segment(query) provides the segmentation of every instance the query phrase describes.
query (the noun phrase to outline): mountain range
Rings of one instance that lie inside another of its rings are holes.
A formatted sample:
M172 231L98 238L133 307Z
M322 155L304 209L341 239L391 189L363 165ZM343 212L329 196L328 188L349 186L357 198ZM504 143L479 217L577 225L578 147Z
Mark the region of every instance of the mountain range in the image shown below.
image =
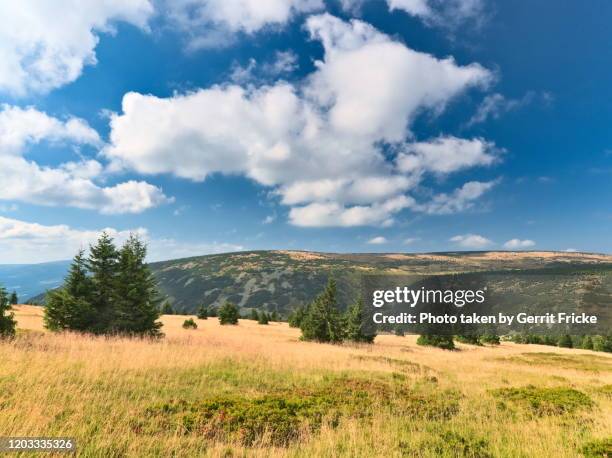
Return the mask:
M225 301L233 301L245 310L253 308L276 311L285 316L295 305L308 303L321 291L330 276L336 278L338 285L338 300L342 306L355 299L361 285L361 274L431 274L509 270L516 271L546 269L580 270L586 268L612 269L612 256L603 254L552 252L456 252L414 254L396 253L341 254L298 251L253 251L209 255L151 263L151 268L158 281L160 290L179 312L192 313L201 305L218 306ZM0 266L0 282L11 291L17 287L21 297L27 297L22 292L33 291L31 302L41 303L44 299L43 291L58 286L70 262L26 266Z

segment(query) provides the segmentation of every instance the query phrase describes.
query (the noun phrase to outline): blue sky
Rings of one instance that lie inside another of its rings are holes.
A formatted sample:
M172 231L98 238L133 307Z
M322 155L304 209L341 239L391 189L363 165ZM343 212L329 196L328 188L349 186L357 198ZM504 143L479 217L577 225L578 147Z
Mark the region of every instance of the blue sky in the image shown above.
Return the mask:
M152 260L244 249L297 249L340 252L431 251L489 249L569 250L612 252L612 134L609 125L612 113L608 19L612 11L610 2L495 2L488 0L298 0L158 0L101 0L85 11L72 0L55 1L52 8L34 0L0 5L0 206L0 263L26 263L67 259L105 228L120 240L135 230L148 240Z

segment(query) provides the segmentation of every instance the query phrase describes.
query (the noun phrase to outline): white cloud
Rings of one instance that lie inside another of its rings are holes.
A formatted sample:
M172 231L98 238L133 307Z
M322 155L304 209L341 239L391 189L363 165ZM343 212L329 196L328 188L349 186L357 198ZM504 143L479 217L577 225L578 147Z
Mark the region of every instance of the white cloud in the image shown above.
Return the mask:
M569 253L573 253L578 252L578 250L574 248L568 248L564 250L565 252Z
M76 0L56 0L50 1L28 0L0 1L0 92L6 92L20 97L31 93L46 92L75 80L80 76L85 65L92 65L96 63L95 49L98 43L100 33L114 33L113 24L118 21L129 23L146 30L148 21L153 12L153 6L149 0L98 0L84 4Z
M67 162L54 167L41 165L24 157L28 152L28 146L44 142L48 142L51 146L92 147L100 147L102 142L97 133L85 121L75 118L61 120L50 116L33 108L21 108L4 105L0 108L0 187L0 200L18 201L51 206L69 206L88 209L96 209L104 213L137 213L169 201L160 189L145 182L130 181L110 186L100 186L93 181L103 174L103 166L96 160L81 159L76 162Z
M368 244L376 245L380 245L388 243L388 241L385 237L381 236L377 236L367 241Z
M412 237L408 237L410 238L405 238L402 243L405 245L410 245L420 240L420 238Z
M267 215L262 222L262 224L270 224L276 220L276 215Z
M227 84L167 98L131 93L124 95L121 113L111 116L110 144L105 148L105 155L113 161L115 169L126 168L145 174L169 174L198 181L216 173L245 176L273 189L284 204L292 206L289 219L293 224L307 226L341 226L391 224L394 213L416 205L406 192L418 185L424 173L442 173L433 156L444 157L444 173L478 165L487 165L493 161L494 145L481 139L462 141L453 137L433 140L429 151L425 142L406 145L412 121L425 110L440 112L454 96L471 87L488 85L492 74L478 64L460 66L451 58L440 59L413 50L360 21L345 22L327 14L309 17L306 27L312 38L321 41L325 49L324 59L316 64L316 70L300 84L293 85L283 81L263 86ZM420 161L418 173L411 169L406 171L384 156L385 145L406 155L414 154Z
M489 119L498 119L504 114L518 109L531 103L535 97L535 93L530 91L525 94L522 98L516 99L509 99L498 93L490 94L485 97L479 106L476 112L468 122L468 126L484 122Z
M417 17L423 21L426 25L453 29L468 21L472 21L478 24L483 18L485 14L485 0L387 0L390 11L401 10L412 16Z
M239 33L252 34L269 27L281 27L298 14L307 13L324 9L323 0L166 0L165 5L168 17L173 25L188 35L190 48L194 49L227 45L231 40L233 35Z
M470 249L482 249L493 244L492 241L480 235L474 234L467 234L463 235L459 235L452 237L449 241L455 243L463 248Z
M460 188L456 189L453 193L449 194L444 193L436 195L430 202L420 205L417 209L429 214L450 214L464 211L473 207L475 201L497 184L498 180L487 182L482 182L474 181L466 183Z
M522 240L518 239L513 239L509 240L503 244L504 248L511 250L517 250L529 248L535 246L535 242L531 240L525 239L527 240Z
M439 174L446 174L478 166L490 166L498 160L499 149L492 143L480 138L468 140L450 136L442 136L426 142L419 142L406 145L403 152L399 154L397 159L398 169L404 172L417 173L424 171L429 171Z
M129 230L119 230L111 227L94 230L73 228L66 225L45 225L7 218L0 216L0 264L21 263L34 263L70 259L82 248L87 249L89 245L95 242L102 232L106 232L115 239L117 245L122 244L130 234L136 234L148 243L148 260L153 261L171 259L190 256L243 250L244 246L222 242L198 243L179 242L173 239L158 239L151 237L145 228L136 228Z

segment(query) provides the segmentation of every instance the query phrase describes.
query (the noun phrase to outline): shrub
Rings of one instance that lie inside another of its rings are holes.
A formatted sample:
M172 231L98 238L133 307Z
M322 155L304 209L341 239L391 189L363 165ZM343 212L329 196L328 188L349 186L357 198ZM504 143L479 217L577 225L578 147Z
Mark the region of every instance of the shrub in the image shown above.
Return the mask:
M197 314L197 318L202 320L206 320L208 317L208 310L205 305L201 305L198 310Z
M480 336L475 334L469 334L467 335L459 335L455 336L455 337L457 341L465 344L476 345L481 345L480 338Z
M483 344L495 345L499 345L500 343L500 338L498 335L492 334L485 334L480 337L480 342Z
M277 322L281 321L279 316L275 309L270 316L268 321Z
M582 339L581 346L582 349L593 350L594 346L593 345L593 340L590 335L589 337L588 335Z
M420 335L417 341L417 345L427 346L431 346L447 350L453 350L455 347L453 340L453 336L441 335L435 335L427 334L425 335Z
M175 313L175 311L169 301L166 301L162 306L161 310L161 314L166 315L174 315Z
M263 311L259 314L257 321L259 325L268 325L269 321L270 321L267 313Z
M238 324L239 316L239 312L238 307L234 304L228 301L224 305L220 307L218 311L219 321L221 325L234 325Z
M257 311L256 309L252 309L250 313L250 319L254 321L259 321L260 316ZM261 312L264 313L266 312Z
M521 388L504 388L492 391L494 395L504 400L520 405L535 414L540 416L545 415L559 415L567 413L572 413L579 409L590 407L594 404L586 394L574 389L561 387L547 388L536 387L532 385L529 385Z
M183 323L182 327L185 329L197 329L198 327L196 322L191 318L188 319L183 322Z
M582 447L581 451L585 458L605 458L612 457L612 436L606 438L595 440L587 443Z
M595 351L608 352L612 352L612 336L595 336L593 339L593 346Z
M561 336L559 340L558 341L558 345L559 347L568 348L573 348L573 343L571 337L571 336L566 334L566 335Z

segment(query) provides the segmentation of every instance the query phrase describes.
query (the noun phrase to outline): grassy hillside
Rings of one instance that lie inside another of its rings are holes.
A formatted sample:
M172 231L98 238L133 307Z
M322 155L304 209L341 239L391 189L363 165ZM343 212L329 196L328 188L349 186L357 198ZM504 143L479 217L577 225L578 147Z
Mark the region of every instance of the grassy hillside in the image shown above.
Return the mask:
M215 319L197 320L198 330L181 329L185 316L162 316L167 337L159 342L133 339L95 337L43 332L40 307L18 306L16 313L20 330L17 339L0 343L0 430L4 436L72 436L77 439L80 457L154 456L367 457L554 457L601 456L612 447L612 354L504 342L498 347L461 346L454 352L416 346L414 337L379 336L373 346L338 346L301 342L298 331L278 322L263 327L244 319L235 327L221 327Z
M219 305L226 300L232 301L244 308L261 308L286 314L294 304L310 302L322 288L331 274L338 280L339 300L342 304L348 303L359 289L360 275L364 273L391 273L424 274L511 269L551 269L556 268L579 269L585 266L612 266L612 256L575 253L531 252L467 252L424 254L341 254L292 251L257 251L212 255L155 263L151 264L163 293L168 296L178 310L192 313L202 303L208 305Z

